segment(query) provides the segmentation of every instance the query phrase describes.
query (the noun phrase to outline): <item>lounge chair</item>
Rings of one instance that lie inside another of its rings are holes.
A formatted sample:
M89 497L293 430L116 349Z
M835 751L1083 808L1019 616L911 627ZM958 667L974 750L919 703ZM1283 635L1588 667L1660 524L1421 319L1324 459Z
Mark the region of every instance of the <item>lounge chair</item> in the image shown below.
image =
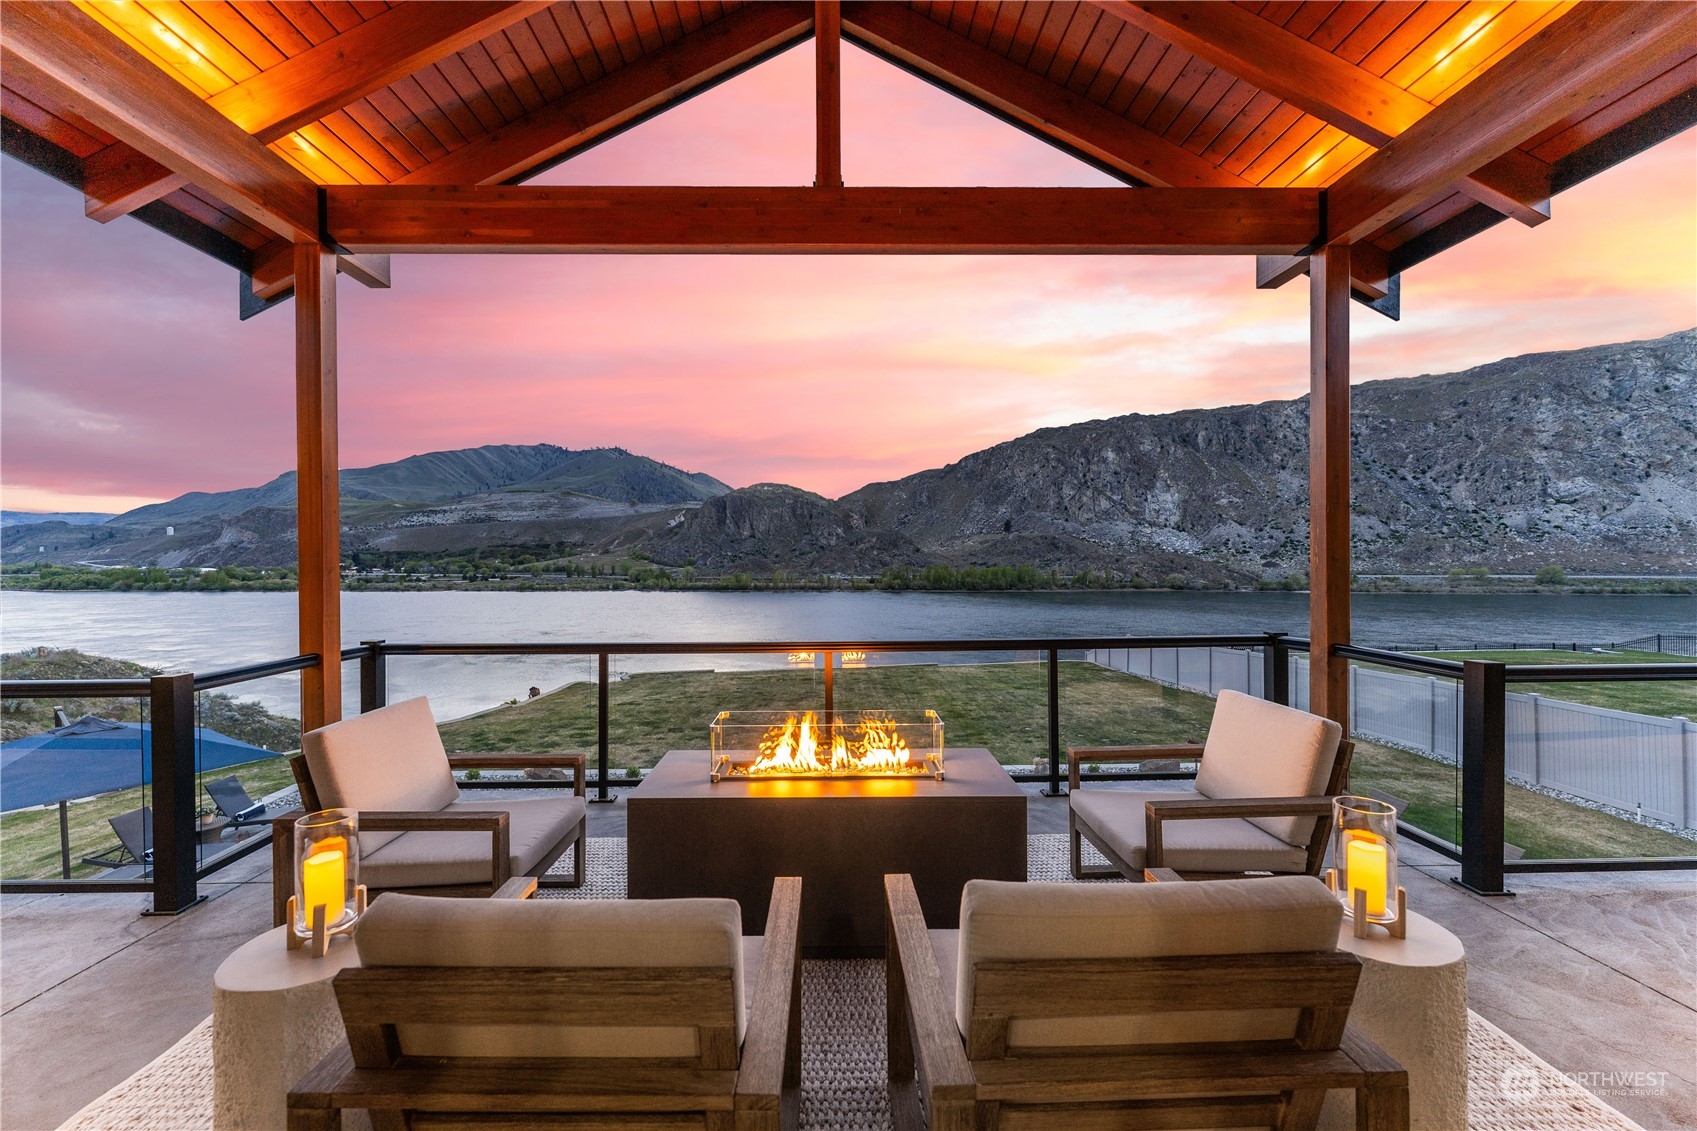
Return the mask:
M305 809L346 808L360 811L361 878L373 897L383 891L409 891L421 894L491 896L510 876L542 876L569 847L575 851L571 881L542 880L543 886L578 886L583 882L585 865L586 761L583 755L499 754L446 755L427 700L420 696L309 732L303 739L303 752L290 761ZM575 794L483 801L461 801L454 769L528 768L539 766L573 770ZM283 924L294 871L293 822L298 813L273 818L273 873L274 923Z
M222 815L229 819L232 829L265 821L266 804L252 800L235 775L205 782L204 788Z
M1308 877L1098 886L970 881L963 892L959 931L928 930L909 875L886 876L889 1075L895 1126L922 1127L921 1103L933 1129L1256 1127L1295 1131L1314 1127L1328 1088L1355 1089L1357 1129L1407 1131L1407 1072L1346 1022L1360 972L1359 959L1335 948L1342 906L1319 881Z
M108 823L121 843L97 855L82 857L83 862L107 868L135 865L147 866L151 864L153 853L153 815L150 807L145 806L108 819Z
M800 1036L799 877L775 880L764 938L743 938L739 905L727 899L467 901L386 895L373 902L355 936L362 966L342 971L333 982L349 1041L314 1068L288 1095L290 1131L326 1131L340 1126L343 1109L366 1108L375 1127L702 1127L731 1131L772 1131L795 1126L799 1114Z
M1265 873L1318 876L1324 860L1332 798L1344 788L1353 751L1336 722L1229 690L1219 693L1205 746L1076 747L1068 750L1070 864L1077 879L1119 876L1141 881L1145 869L1168 867L1193 878ZM1195 760L1200 756L1193 790L1081 789L1081 763ZM1110 867L1086 866L1081 852L1086 840L1110 862Z

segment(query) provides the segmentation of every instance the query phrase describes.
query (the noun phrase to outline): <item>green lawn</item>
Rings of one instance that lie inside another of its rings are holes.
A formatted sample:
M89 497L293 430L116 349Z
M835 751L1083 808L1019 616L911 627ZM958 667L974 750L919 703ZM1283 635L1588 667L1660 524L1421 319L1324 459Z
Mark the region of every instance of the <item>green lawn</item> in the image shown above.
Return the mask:
M1534 692L1540 695L1605 708L1664 717L1697 717L1697 680L1685 681L1660 680L1646 683L1584 683L1510 684L1509 691ZM1651 652L1632 651L1610 654L1564 651L1506 650L1496 651L1426 653L1439 658L1461 660L1472 659L1524 665L1588 664L1697 663L1690 657Z
M7 878L59 878L62 874L57 806L43 810L28 810L0 815L0 876ZM73 879L98 875L103 869L82 862L82 857L100 854L120 843L107 822L109 818L150 804L149 789L138 787L71 803L68 808L68 827ZM257 799L294 783L286 758L279 757L221 769L199 779L236 776L251 797ZM201 808L215 811L210 797L203 792L199 794Z
M972 665L904 665L845 670L836 675L835 704L840 710L934 708L944 720L948 746L990 748L1003 763L1028 765L1047 754L1046 673L1039 663ZM823 708L823 684L819 672L805 671L638 673L609 687L610 764L628 768L652 766L669 749L706 749L710 723L717 710ZM1061 666L1063 745L1185 741L1205 737L1213 701L1089 664L1068 661ZM580 683L546 696L442 726L444 740L450 751L594 752L596 740L596 688Z

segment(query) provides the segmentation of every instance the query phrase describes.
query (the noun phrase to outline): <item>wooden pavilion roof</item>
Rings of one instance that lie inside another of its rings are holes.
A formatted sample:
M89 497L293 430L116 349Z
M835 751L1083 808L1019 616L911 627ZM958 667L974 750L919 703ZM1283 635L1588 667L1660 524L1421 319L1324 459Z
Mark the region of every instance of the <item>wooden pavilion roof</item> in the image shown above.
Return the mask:
M945 3L644 0L621 2L79 0L6 6L0 91L5 151L82 190L95 220L133 214L240 270L255 301L285 296L292 284L292 242L325 237L342 252L341 267L370 285L387 285L385 252L411 250L1174 251L1261 253L1257 283L1276 286L1308 269L1303 253L1327 243L1350 242L1354 293L1394 314L1397 273L1503 220L1542 223L1554 194L1697 122L1697 5L1509 2L1138 2ZM816 22L833 38L839 35L1144 190L1031 190L819 189L505 189L814 35Z

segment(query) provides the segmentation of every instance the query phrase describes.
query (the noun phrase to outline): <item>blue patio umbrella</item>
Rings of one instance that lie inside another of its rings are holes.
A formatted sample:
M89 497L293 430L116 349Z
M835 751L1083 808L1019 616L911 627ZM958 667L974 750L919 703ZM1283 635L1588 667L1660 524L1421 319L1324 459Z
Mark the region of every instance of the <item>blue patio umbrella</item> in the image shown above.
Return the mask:
M151 725L85 717L68 725L0 745L0 813L139 786L151 781ZM231 738L212 729L196 728L196 768L207 771L277 756L281 754Z

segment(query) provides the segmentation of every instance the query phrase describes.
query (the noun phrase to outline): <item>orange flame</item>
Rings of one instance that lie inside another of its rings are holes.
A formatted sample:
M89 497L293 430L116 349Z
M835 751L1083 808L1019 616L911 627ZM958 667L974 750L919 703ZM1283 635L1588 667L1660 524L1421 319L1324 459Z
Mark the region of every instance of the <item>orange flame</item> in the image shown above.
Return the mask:
M930 772L922 760L916 761L893 720L868 719L859 723L852 738L835 726L825 725L824 758L821 758L821 728L813 711L789 716L782 725L771 727L759 742L759 757L741 772L752 778L790 775L861 774L911 775Z

